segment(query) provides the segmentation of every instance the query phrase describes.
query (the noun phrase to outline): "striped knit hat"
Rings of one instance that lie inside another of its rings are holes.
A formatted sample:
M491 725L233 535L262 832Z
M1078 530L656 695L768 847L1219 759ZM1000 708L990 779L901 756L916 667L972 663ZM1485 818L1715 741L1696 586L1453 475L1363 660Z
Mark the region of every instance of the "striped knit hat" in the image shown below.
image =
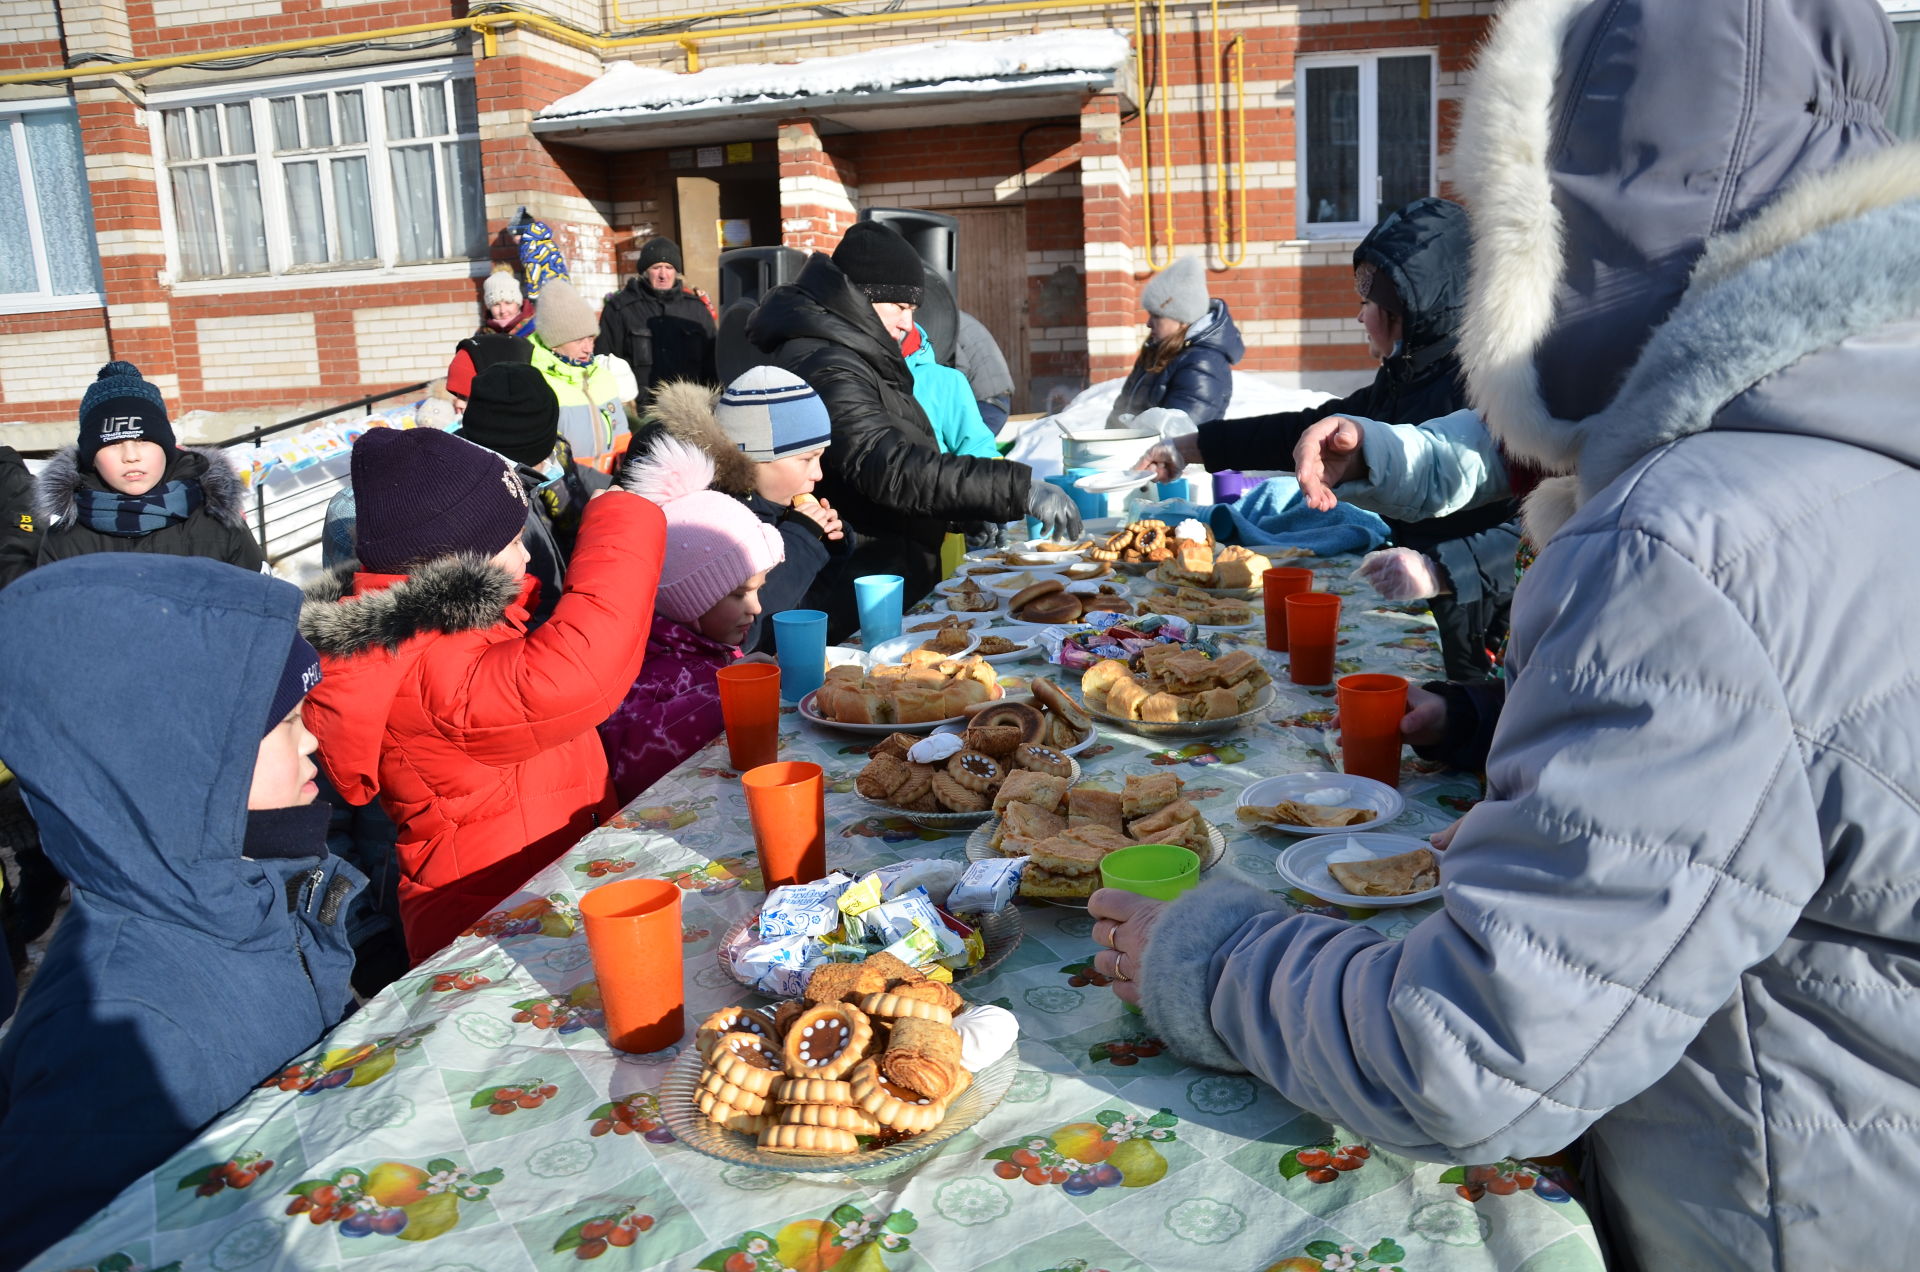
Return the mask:
M826 447L831 439L831 420L822 399L803 379L775 366L760 366L747 371L729 384L716 405L715 416L720 429L750 460L765 462Z

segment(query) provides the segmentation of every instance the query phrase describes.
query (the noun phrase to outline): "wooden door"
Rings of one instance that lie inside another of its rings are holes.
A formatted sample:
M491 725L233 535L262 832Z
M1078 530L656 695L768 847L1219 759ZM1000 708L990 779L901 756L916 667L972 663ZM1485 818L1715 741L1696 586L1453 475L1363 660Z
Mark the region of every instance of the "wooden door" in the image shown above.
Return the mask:
M957 305L981 321L996 339L1007 362L1014 384L1011 414L1029 410L1028 290L1025 206L1004 207L967 207L943 209L959 219L957 262Z

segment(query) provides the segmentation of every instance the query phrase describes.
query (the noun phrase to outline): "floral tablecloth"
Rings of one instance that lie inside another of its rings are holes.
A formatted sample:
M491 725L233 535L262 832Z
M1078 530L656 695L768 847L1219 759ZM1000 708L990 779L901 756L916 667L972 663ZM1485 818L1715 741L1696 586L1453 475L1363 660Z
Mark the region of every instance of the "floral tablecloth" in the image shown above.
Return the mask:
M724 932L762 899L747 815L721 742L704 750L534 880L502 910L376 998L33 1267L43 1269L324 1270L360 1267L492 1272L571 1266L740 1272L1077 1272L1138 1270L1487 1269L1564 1272L1602 1267L1589 1221L1555 1170L1513 1161L1452 1168L1406 1160L1369 1146L1248 1079L1182 1067L1101 984L1084 910L1024 906L1025 940L1002 967L966 991L1014 1010L1022 1026L1018 1074L1004 1103L975 1127L892 1179L815 1182L718 1163L681 1146L664 1126L655 1093L677 1049L635 1058L608 1049L577 909L579 893L607 879L650 874L682 887L688 1030L717 1007L749 997L713 957ZM1240 831L1230 813L1239 788L1261 776L1327 767L1332 692L1288 685L1282 658L1260 651L1278 675L1279 696L1265 724L1229 736L1172 748L1111 731L1080 757L1087 779L1117 787L1126 774L1170 766L1230 840L1226 866L1275 892L1274 904L1342 912L1283 888L1272 862L1289 837ZM868 739L812 728L789 711L782 719L782 757L816 759L828 772L829 865L849 872L910 856L962 857L964 832L942 836L872 812L851 791ZM1383 606L1345 580L1352 562L1319 562L1323 586L1347 595L1339 668L1437 675L1437 648L1426 616ZM1408 762L1396 830L1420 834L1444 825L1478 797L1474 781ZM1404 932L1425 909L1349 914L1390 934ZM1223 638L1259 650L1258 633Z

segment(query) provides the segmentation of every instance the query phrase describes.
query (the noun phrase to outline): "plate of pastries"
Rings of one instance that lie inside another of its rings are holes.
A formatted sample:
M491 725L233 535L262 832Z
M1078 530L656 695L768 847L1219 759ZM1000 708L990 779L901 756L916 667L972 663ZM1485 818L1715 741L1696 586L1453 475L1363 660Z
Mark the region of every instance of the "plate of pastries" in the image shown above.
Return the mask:
M829 668L820 688L802 698L797 707L803 719L824 726L863 733L928 732L941 723L964 718L966 709L1002 697L998 668L977 657L950 658L929 650L909 651L902 662L867 666L845 665Z
M1199 649L1166 644L1145 647L1136 657L1139 669L1117 659L1103 659L1088 666L1081 679L1081 698L1087 712L1096 719L1145 736L1214 736L1257 721L1275 698L1271 675L1254 655L1239 649L1216 658Z

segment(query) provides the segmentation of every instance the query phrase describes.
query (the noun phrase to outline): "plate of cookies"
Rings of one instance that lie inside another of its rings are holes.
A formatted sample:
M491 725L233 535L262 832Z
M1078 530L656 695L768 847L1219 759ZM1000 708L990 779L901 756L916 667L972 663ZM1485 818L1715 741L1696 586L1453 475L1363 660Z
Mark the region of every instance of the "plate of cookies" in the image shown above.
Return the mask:
M1258 722L1276 697L1271 675L1253 655L1240 649L1216 658L1202 650L1167 644L1149 646L1139 652L1140 671L1117 659L1102 659L1088 667L1081 678L1081 697L1089 715L1129 731L1151 737L1210 737Z
M1177 844L1199 853L1203 873L1224 858L1226 839L1182 793L1185 783L1174 773L1160 772L1145 776L1129 775L1120 793L1076 784L1057 790L1039 786L1017 791L997 811L996 817L972 832L965 849L970 862L996 857L1028 857L1018 896L1080 908L1100 885L1099 863L1108 853L1138 843Z
M820 688L801 698L797 708L803 719L823 726L865 733L925 733L940 723L963 718L966 708L991 702L1003 696L997 668L976 657L952 658L916 650L907 654L904 661L866 666L843 665L829 668Z
M977 1122L1002 1101L1016 1071L1012 1029L979 1027L1006 1012L970 1005L949 987L931 981L899 960L881 954L862 963L828 965L846 972L827 983L809 982L806 997L756 1009L734 1006L715 1013L696 1030L695 1045L676 1058L658 1092L663 1118L680 1142L697 1152L732 1163L781 1172L839 1174L897 1165L920 1156Z
M1038 674L1025 681L1029 701L1001 701L969 709L967 725L938 726L936 732L961 730L972 725L1013 725L1021 730L1021 741L1048 745L1070 756L1082 753L1097 734L1092 719L1068 693L1049 677Z
M874 806L930 829L941 830L974 826L992 816L993 805L1004 785L1021 773L1036 773L1075 782L1081 773L1077 761L1055 747L1023 741L1029 731L1014 723L979 723L977 718L959 733L941 732L925 738L896 733L870 749L868 762L855 777L855 793Z

